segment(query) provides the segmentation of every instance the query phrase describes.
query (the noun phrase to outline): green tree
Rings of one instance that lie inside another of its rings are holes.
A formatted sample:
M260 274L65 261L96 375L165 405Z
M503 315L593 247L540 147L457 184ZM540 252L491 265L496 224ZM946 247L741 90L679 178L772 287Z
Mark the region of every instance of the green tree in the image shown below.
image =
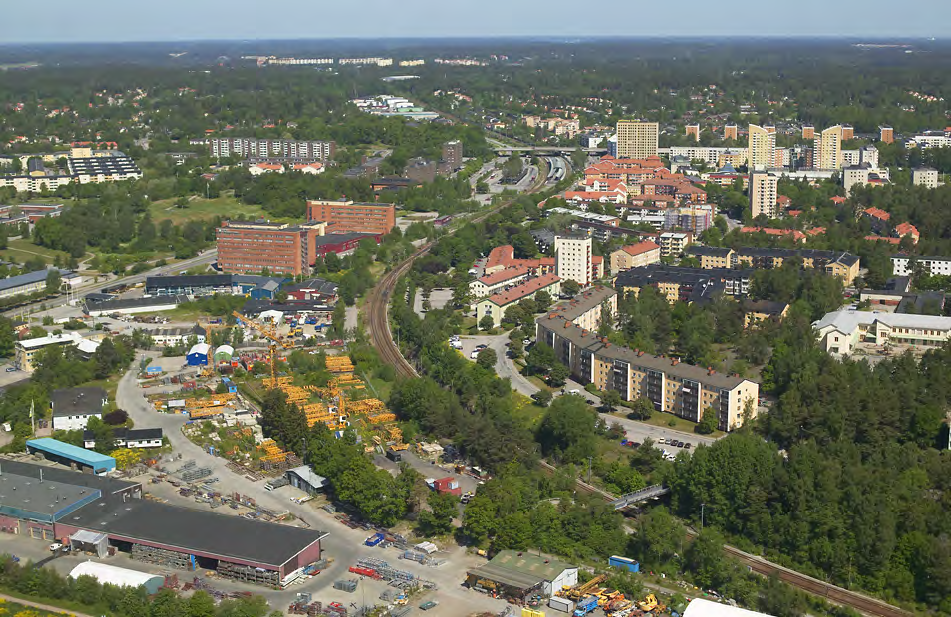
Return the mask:
M599 394L600 396L601 407L603 411L610 412L614 410L621 403L622 399L620 393L616 390L612 389L602 390Z
M576 281L568 279L564 281L561 285L561 293L566 296L573 297L577 295L580 291L580 285Z
M187 601L186 608L186 615L189 617L215 617L215 607L214 598L205 591L199 590L194 593Z
M570 374L568 367L560 363L558 363L553 366L549 372L549 384L556 387L563 386Z
M597 416L583 398L576 396L563 396L557 398L548 408L539 425L537 439L545 455L567 463L579 463L595 453L596 436L595 427Z
M725 539L719 532L710 527L705 527L687 549L685 557L685 564L691 573L696 584L704 588L718 588L727 578L728 574L727 561L723 547Z
M46 293L54 293L59 292L62 282L62 278L59 272L55 267L48 270L46 281Z
M488 347L479 352L477 356L477 361L478 365L487 370L493 370L498 360L498 355L495 349Z
M537 404L542 407L546 407L552 402L553 396L550 391L545 389L541 389L533 396Z
M635 550L641 561L647 566L654 569L666 569L671 561L678 557L683 558L682 551L686 535L686 531L682 524L665 508L657 508L640 517L638 524L638 533L633 541L636 546Z
M633 401L631 409L628 415L631 419L644 420L649 420L655 410L653 402L649 399L645 397L639 397Z
M95 442L94 450L99 453L103 454L107 454L116 449L116 443L113 428L97 417L90 417L86 427L87 430L91 431Z
M453 527L452 522L457 513L457 504L458 500L453 494L445 493L431 492L426 501L431 509L420 512L418 521L420 530L423 535L430 536L444 535L452 532Z
M479 328L485 331L491 330L495 325L493 317L490 315L485 315L480 319L479 324Z
M711 434L718 428L718 415L717 410L709 406L704 412L700 422L695 427L695 432L699 434Z

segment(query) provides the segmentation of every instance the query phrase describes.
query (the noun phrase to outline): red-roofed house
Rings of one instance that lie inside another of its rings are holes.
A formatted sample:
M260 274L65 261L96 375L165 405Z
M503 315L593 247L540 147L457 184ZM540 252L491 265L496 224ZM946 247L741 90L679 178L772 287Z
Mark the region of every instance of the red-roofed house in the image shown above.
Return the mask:
M284 166L280 164L260 163L249 165L249 172L255 176L267 173L284 173Z
M810 229L805 232L808 236L815 237L815 236L825 234L827 230L826 227L815 227Z
M504 245L492 249L487 257L485 268L485 275L492 274L509 266L514 258L514 247L510 245Z
M749 227L742 227L739 233L749 233L753 234L758 233L764 233L773 236L784 236L789 237L798 242L805 242L806 238L805 234L796 230L779 229L775 228Z
M292 168L295 171L312 175L323 173L325 170L324 166L318 162L313 163L299 164L294 164Z
M560 292L560 278L553 274L547 274L539 277L531 278L506 290L479 301L476 307L477 313L476 318L480 321L487 316L491 317L495 325L500 324L505 313L508 309L523 300L532 298L538 292L545 291L552 297L556 297Z
M845 197L839 196L834 196L830 199L834 204L839 205L847 201Z
M527 266L520 265L506 268L484 276L470 283L470 292L473 298L480 298L497 293L508 287L513 286L527 279L530 272Z
M878 208L870 207L862 211L861 216L869 220L873 229L877 231L881 232L888 223L890 219L890 214L887 212Z
M882 242L886 242L891 244L896 245L900 244L900 239L898 238L889 237L873 235L868 235L863 238L868 241Z
M785 195L781 195L777 197L777 206L783 209L788 209L792 204L792 199Z
M582 210L586 210L588 203L592 202L622 204L626 203L627 199L626 190L618 190L612 191L566 191L563 198L567 201L579 206Z
M610 256L610 266L612 274L616 274L621 271L636 267L643 267L660 261L661 257L661 247L657 244L651 241L643 241L636 244L626 246L613 252Z
M910 236L914 244L917 244L920 237L919 232L915 226L907 222L898 225L893 229L898 238L902 238L906 236Z

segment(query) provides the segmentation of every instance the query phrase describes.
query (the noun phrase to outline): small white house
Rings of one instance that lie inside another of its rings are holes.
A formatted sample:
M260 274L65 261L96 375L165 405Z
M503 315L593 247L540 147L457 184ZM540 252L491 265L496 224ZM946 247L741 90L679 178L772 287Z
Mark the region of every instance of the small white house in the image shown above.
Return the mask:
M68 430L85 429L91 417L102 418L104 407L107 403L107 394L104 389L96 387L85 387L54 390L51 396L51 404L54 430Z
M133 449L140 448L156 448L162 446L164 434L162 428L148 429L132 429L118 428L113 430L116 447ZM86 430L83 435L84 446L87 450L94 448L96 444L95 436L92 431Z

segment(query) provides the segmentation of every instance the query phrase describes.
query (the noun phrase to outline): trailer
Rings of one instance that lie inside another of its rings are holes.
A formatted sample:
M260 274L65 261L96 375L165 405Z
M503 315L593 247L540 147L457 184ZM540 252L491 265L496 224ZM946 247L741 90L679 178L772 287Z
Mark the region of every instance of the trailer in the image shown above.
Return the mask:
M385 536L381 533L376 533L365 540L365 545L367 546L374 547L380 544L384 540Z

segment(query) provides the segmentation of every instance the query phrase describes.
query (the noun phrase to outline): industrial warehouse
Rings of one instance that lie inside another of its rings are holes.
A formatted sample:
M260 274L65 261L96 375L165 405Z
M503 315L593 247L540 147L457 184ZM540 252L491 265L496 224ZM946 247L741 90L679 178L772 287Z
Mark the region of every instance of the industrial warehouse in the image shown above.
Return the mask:
M304 567L320 558L322 540L328 534L318 531L174 506L142 498L144 491L140 483L81 473L18 461L4 460L0 462L0 530L48 541L56 540L71 546L79 546L103 556L111 549L129 553L133 559L161 566L190 570L216 570L219 575L241 581L282 587L299 576Z

